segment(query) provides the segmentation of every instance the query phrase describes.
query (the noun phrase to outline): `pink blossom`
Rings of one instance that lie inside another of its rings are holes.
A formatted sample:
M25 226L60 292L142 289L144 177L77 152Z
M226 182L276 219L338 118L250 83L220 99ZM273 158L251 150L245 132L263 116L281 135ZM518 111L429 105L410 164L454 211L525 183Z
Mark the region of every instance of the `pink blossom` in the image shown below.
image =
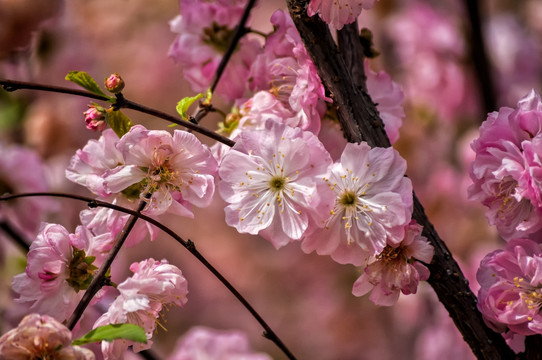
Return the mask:
M416 293L419 281L423 281L429 279L429 269L419 261L430 263L433 256L433 248L421 234L423 228L413 220L405 229L405 238L399 243L388 244L381 253L369 259L362 274L354 284L352 292L357 296L362 296L372 290L370 300L380 306L390 306L396 303L400 291L406 295Z
M112 129L106 129L98 140L91 140L81 149L76 151L76 154L71 158L70 163L66 170L66 177L71 181L86 187L93 193L102 197L108 197L111 193L104 187L104 175L106 171L111 170L124 163L124 158L121 153L116 147L119 138Z
M103 238L93 237L84 227L78 227L75 234L70 234L62 225L52 224L43 224L42 228L36 239L30 246L25 273L14 276L12 283L12 289L20 295L15 301L21 303L29 303L30 310L53 316L59 320L65 320L72 313L83 294L82 290L86 289L90 283L94 272L103 260L106 245Z
M469 189L469 199L479 201L489 208L486 215L490 223L496 226L500 235L506 239L517 237L536 237L536 233L542 228L542 200L540 192L540 186L542 179L542 164L539 157L542 144L542 105L539 95L533 91L519 101L516 110L504 107L497 112L489 113L487 121L480 127L480 137L474 141L471 146L476 154L470 173L473 184Z
M167 360L219 359L220 360L270 360L271 358L264 354L251 351L247 337L244 333L237 331L222 331L201 327L196 327L191 329L179 340L173 353Z
M183 74L195 91L203 92L209 88L222 57L226 50L235 28L241 17L246 1L228 2L210 2L198 0L180 0L181 14L170 22L171 31L179 35L169 49L169 55L183 67ZM245 90L245 85L248 79L250 66L262 48L257 40L245 36L241 40L237 49L232 56L215 91L229 101L242 97Z
M516 334L525 335L542 334L542 316L539 311L542 297L542 281L540 269L542 268L542 249L540 244L528 239L512 239L507 244L504 250L497 250L489 254L482 260L477 275L477 279L481 286L478 296L478 307L487 322L495 331L502 332L509 330Z
M187 283L180 270L175 266L170 264L165 260L159 261L150 259L131 264L130 269L135 274L118 285L119 295L110 306L109 310L96 321L94 328L108 324L129 323L141 326L146 332L148 340L146 344L132 342L125 340L116 340L112 342L102 342L102 350L105 359L121 359L125 350L131 345L136 352L150 348L152 344L151 338L159 319L161 311L170 305L183 306L187 300Z
M404 95L400 86L396 83L392 81L390 76L386 72L382 71L375 73L369 68L368 61L365 61L365 71L367 78L367 83L368 92L372 100L377 106L377 108L384 123L386 132L392 144L399 138L399 129L402 124L402 120L405 116L402 104L404 100Z
M48 186L45 174L44 164L34 151L18 146L13 145L9 146L0 142L0 181L0 195L30 192L43 192L48 190ZM24 235L29 237L34 236L39 226L44 212L53 205L51 201L37 198L24 198L0 203L0 220L5 220ZM32 176L28 175L30 170Z
M222 198L231 205L225 208L227 225L233 226L241 233L259 234L273 243L274 247L279 248L294 240L299 240L309 228L309 223L314 222L315 226L319 226L331 207L333 196L323 181L332 160L314 134L280 124L269 119L264 130L245 130L240 133L234 146L224 157L219 168L220 181L219 188Z
M95 356L90 350L76 346L71 346L72 338L72 332L62 324L53 318L46 315L31 314L23 318L17 328L11 330L0 337L0 358L14 360L39 359L78 360L94 360Z
M131 128L129 132L122 137L117 144L117 148L123 155L125 162L104 175L104 185L108 192L115 193L121 192L141 197L148 193L152 194L144 211L151 215L158 215L168 211L183 216L193 217L191 205L202 207L209 206L214 192L214 178L217 168L216 160L212 156L208 148L204 145L192 134L185 131L175 130L173 136L168 131L148 130L139 124Z
M360 14L363 9L371 9L376 1L374 0L311 0L308 7L307 12L310 17L318 13L322 20L332 27L338 30L342 29L344 25L354 22Z
M406 161L392 148L370 148L365 142L359 144L348 143L339 162L333 165L327 184L336 196L335 205L327 219L324 228L311 234L303 241L302 248L305 252L317 251L321 255L331 255L335 261L360 265L364 259L364 251L369 255L381 253L388 244L398 244L404 239L405 227L411 220L413 202L411 181L405 177Z
M251 89L265 91L272 95L281 104L279 112L265 105L259 105L258 101L265 100L266 105L270 101L261 97L252 101L251 106L262 109L256 113L263 118L263 123L267 118L267 113L271 112L270 116L275 116L280 112L283 119L279 121L293 127L298 127L317 134L320 127L320 121L326 110L325 101L332 101L325 96L325 90L315 68L306 51L291 19L282 10L278 10L272 15L271 20L276 29L269 37L263 53L255 60L251 70ZM290 114L284 114L284 108Z
M119 234L130 217L130 215L104 207L96 207L98 208L86 209L80 212L79 217L82 225L91 231L94 236L108 239L103 242L107 243L106 250L109 250L118 234ZM134 227L128 236L123 246L132 247L141 242L149 233L151 242L155 240L158 234L157 228L142 220L135 222ZM112 198L110 203L133 209L135 206L134 201L130 201L119 196Z

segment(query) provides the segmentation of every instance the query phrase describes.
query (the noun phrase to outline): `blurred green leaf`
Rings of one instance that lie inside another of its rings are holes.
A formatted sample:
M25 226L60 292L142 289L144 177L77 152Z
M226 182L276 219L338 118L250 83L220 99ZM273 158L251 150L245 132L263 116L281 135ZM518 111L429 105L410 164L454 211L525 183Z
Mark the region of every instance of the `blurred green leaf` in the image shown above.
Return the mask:
M119 110L116 111L111 108L107 110L107 122L110 127L114 130L116 134L120 137L127 133L134 124L128 117Z
M80 338L72 341L72 345L82 345L95 342L107 341L110 342L116 339L123 339L143 343L147 342L146 334L143 328L134 324L109 324L111 325L102 326L92 330Z

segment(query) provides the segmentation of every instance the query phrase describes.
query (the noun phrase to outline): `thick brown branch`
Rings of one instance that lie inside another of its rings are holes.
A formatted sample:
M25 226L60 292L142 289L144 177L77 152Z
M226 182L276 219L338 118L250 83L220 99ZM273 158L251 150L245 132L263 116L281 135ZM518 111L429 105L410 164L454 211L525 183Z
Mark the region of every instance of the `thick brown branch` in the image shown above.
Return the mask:
M360 34L357 20L354 23L345 25L342 29L337 32L338 45L347 67L351 70L352 79L356 87L361 90L367 92L366 77L364 66L364 61L365 57L363 48L360 44Z
M384 127L374 104L367 93L362 91L356 86L351 74L331 35L327 26L316 16L308 18L306 11L306 1L287 0L290 13L305 45L326 87L331 94L346 137L350 142L366 141L371 146L387 147L391 145L384 131ZM431 275L429 282L474 353L480 359L512 359L514 355L501 336L486 326L476 306L476 299L458 265L426 216L422 206L414 194L414 209L413 218L424 227L424 234L435 248L435 255L430 266Z

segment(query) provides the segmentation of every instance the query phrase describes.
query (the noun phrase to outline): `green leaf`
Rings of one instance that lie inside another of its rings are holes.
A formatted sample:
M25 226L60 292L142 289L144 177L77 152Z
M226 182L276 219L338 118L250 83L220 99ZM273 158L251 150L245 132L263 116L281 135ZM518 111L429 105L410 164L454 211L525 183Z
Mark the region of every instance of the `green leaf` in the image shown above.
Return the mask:
M93 78L87 73L83 71L71 71L66 75L65 80L71 81L87 90L92 93L103 96L109 99L113 99L111 97L106 95L99 86Z
M111 108L107 110L107 121L108 125L112 128L119 137L121 137L128 132L133 125L132 121L124 114L119 110L116 111Z
M193 97L186 97L180 100L177 104L176 109L179 114L183 119L184 120L188 121L189 117L186 113L186 112L191 105L197 100L203 97L203 94L200 93Z
M209 105L211 104L212 98L213 92L212 94L211 88L208 88L205 94L205 100L203 102L204 104Z
M123 339L143 343L147 343L147 340L145 332L143 328L134 324L112 324L108 325L102 326L92 330L78 339L72 341L72 345L82 345L95 342L107 341L110 342L116 339Z

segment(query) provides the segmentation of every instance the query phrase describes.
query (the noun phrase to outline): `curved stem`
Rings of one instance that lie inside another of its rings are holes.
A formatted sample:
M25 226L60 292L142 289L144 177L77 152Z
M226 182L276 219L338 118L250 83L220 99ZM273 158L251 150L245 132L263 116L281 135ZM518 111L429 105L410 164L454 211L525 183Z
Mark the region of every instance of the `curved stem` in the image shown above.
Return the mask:
M240 40L248 31L245 25L246 25L249 16L252 9L255 4L256 0L250 0L245 7L245 8L235 32L220 62L214 75L213 81L210 90L212 94L215 91L227 65L231 57L235 51ZM197 125L201 120L212 108L209 106L203 106L201 102L192 118Z
M95 207L99 206L122 212L130 215L135 219L139 218L155 226L169 235L184 247L204 265L245 307L264 329L263 336L275 343L284 353L290 359L295 359L295 357L271 328L259 314L250 304L235 288L216 268L212 266L200 252L196 248L195 244L190 240L185 240L169 228L158 221L139 212L116 205L88 197L63 193L39 192L41 193L34 193L16 194L5 196L0 196L0 201L5 201L13 199L25 197L46 196L68 198L83 201L88 203L90 207Z
M90 303L92 299L100 289L104 286L105 282L106 276L113 262L136 222L138 218L136 215L140 213L147 203L144 199L139 204L136 213L131 216L126 223L121 231L117 235L113 247L109 252L102 265L94 276L92 281L71 316L65 325L72 331L81 317L84 311ZM146 199L151 195L147 194Z
M326 24L318 16L308 17L307 12L307 1L299 0L286 0L292 18L307 50L312 59L323 82L331 94L345 135L349 142L365 141L372 147L389 147L390 143L375 105L368 94L357 87L351 73L339 51ZM435 291L441 303L445 306L457 327L475 355L480 359L514 359L514 354L500 335L488 328L477 308L477 301L458 265L428 219L417 197L414 193L414 208L413 217L423 228L423 235L427 237L435 249L433 260L429 267L431 274L428 281ZM361 46L360 42L354 43L355 46Z
M181 119L163 112L143 105L129 100L121 96L117 96L117 102L112 106L134 110L160 118L184 127L199 133L229 146L233 146L234 142L230 139L198 125ZM0 85L7 91L13 91L21 89L26 89L60 93L86 97L98 100L106 101L110 100L109 98L91 93L87 91L63 87L11 80L0 79Z

